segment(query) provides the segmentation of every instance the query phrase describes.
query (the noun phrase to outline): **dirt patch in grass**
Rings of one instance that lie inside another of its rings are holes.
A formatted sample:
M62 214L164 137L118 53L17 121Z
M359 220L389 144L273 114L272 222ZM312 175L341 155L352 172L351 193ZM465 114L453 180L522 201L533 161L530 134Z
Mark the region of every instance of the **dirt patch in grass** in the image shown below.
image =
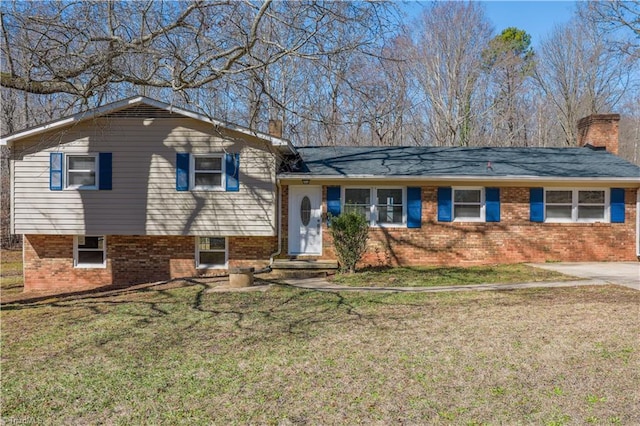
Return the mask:
M554 271L550 271L521 264L481 266L467 267L406 267L373 269L363 270L354 274L339 274L333 277L333 281L342 285L361 287L426 287L477 284L507 284L529 282L579 280L579 278L568 276Z
M0 290L4 296L22 292L23 288L23 273L22 252L14 250L2 250L0 253Z
M345 424L362 423L393 424L640 424L640 399L637 388L640 378L640 325L637 320L640 292L616 286L589 287L493 292L415 294L325 293L278 287L263 293L206 293L207 286L194 281L184 287L151 288L72 300L4 306L2 312L2 418L18 422L65 424L127 423L176 424Z

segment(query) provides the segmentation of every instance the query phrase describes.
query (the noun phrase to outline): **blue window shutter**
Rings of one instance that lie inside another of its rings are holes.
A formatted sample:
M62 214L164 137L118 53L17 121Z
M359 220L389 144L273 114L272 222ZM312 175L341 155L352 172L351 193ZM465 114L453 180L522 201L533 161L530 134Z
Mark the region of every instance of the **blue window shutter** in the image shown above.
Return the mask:
M112 190L112 153L99 153L99 159L98 163L99 171L99 190Z
M50 153L50 190L54 191L63 190L63 153Z
M544 188L530 188L530 222L544 222Z
M452 187L438 187L438 222L452 222Z
M340 201L341 194L341 190L340 186L328 186L327 189L327 211L328 215L333 216L339 216L341 212L341 199Z
M407 228L421 228L422 216L421 187L407 187Z
M226 153L225 156L225 163L226 185L226 191L233 192L239 192L239 163L240 153Z
M189 153L176 153L176 191L189 191L189 169L190 157Z
M500 222L500 188L486 188L485 192L486 210L486 222Z
M612 188L610 192L610 196L611 198L610 203L611 223L625 223L625 190L622 188Z

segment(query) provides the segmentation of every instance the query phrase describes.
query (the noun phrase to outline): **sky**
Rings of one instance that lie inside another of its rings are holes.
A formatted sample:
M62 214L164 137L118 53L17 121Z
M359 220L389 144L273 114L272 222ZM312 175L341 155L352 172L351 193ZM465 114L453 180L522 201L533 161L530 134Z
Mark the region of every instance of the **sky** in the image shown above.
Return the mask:
M483 1L486 11L487 16L491 20L495 27L496 33L499 33L506 28L512 26L525 30L532 38L532 45L535 47L548 35L555 25L564 24L571 20L576 8L576 2L570 1Z
M556 24L566 24L573 16L577 2L573 1L480 1L485 7L486 15L494 25L496 34L509 27L516 27L524 30L531 35L533 47L537 47L543 38L547 36ZM428 3L419 1L415 3L409 3L407 9L410 14L417 13L420 8L420 4L424 5Z

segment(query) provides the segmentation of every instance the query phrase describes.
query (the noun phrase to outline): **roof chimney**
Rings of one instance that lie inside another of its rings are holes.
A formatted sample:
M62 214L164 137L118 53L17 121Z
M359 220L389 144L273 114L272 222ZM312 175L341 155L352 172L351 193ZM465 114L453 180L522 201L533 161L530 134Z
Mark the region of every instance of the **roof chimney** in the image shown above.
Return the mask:
M268 131L269 135L270 135L277 138L282 138L282 121L280 120L270 119L268 125Z
M593 114L578 120L578 146L585 146L596 149L605 149L609 152L618 155L618 131L620 116L619 114Z

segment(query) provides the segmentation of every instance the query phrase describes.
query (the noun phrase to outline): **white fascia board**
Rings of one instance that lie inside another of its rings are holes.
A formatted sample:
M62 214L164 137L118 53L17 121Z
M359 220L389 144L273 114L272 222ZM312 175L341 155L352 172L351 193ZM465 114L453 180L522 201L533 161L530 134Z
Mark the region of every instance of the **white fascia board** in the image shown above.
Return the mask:
M283 173L278 176L279 181L286 180L306 179L323 180L383 180L406 181L441 181L464 182L486 181L509 182L540 182L544 183L561 182L565 182L586 183L590 182L601 183L613 183L640 184L640 177L561 177L519 176L467 176L445 175L413 176L365 175L318 175L299 173Z
M200 121L241 133L259 138L269 142L275 147L288 149L292 153L297 152L290 141L263 133L253 131L247 128L216 120L195 112L176 107L166 103L142 96L134 97L112 103L87 111L75 114L65 118L53 121L9 135L7 137L0 139L0 145L10 145L11 142L54 129L59 128L75 123L118 111L139 104L145 104Z
M136 97L106 105L90 110L78 113L65 118L53 121L12 134L4 138L0 139L0 145L8 145L15 140L18 140L54 129L66 126L73 123L93 118L105 114L117 111L126 107L141 103L147 98L141 97Z

